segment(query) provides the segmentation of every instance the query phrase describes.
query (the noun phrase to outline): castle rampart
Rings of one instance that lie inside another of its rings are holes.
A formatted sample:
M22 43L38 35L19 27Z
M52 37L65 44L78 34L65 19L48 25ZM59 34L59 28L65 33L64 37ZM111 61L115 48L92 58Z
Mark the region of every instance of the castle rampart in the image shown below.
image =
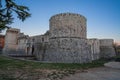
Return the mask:
M5 39L5 43L4 50L5 54L8 53L15 53L16 56L16 54L29 55L35 56L37 60L49 62L58 63L85 63L90 62L93 60L99 59L100 57L107 58L114 56L115 56L115 51L113 47L113 40L111 39L91 39L87 39L87 29L86 31L87 23L87 19L83 16L79 14L73 13L59 13L61 14L57 14L51 17L49 21L49 29L46 33L42 35L32 36L24 35L24 33L20 33L20 30L18 29L11 28L6 31Z

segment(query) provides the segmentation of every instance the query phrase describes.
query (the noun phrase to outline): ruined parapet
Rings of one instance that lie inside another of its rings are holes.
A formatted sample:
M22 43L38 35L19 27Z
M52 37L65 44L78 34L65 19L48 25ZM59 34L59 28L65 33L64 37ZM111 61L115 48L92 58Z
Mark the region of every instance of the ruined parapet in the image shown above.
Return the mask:
M69 13L61 13L63 14L58 14L54 16L53 15L50 19L50 37L49 46L48 44L49 48L45 51L47 52L43 55L45 56L44 59L46 61L62 63L84 63L89 62L91 61L90 52L90 47L87 43L86 36L86 18L83 16L79 14Z
M29 37L28 35L24 35L24 33L20 33L18 36L18 43L17 50L19 54L27 54L27 41Z
M100 39L100 46L113 46L114 42L114 40L112 39Z
M19 29L11 28L6 31L5 40L5 45L3 50L4 52L4 54L9 54L7 53L11 54L15 53L18 43L18 35L20 31Z
M100 58L100 43L98 39L88 39L88 43L91 47L91 58L92 60L96 60Z
M35 43L40 43L49 42L49 36L47 35L39 35L37 36L33 36L32 39L33 39Z
M113 45L114 42L113 39L101 39L99 40L100 42L100 57L107 58L115 56L115 51Z

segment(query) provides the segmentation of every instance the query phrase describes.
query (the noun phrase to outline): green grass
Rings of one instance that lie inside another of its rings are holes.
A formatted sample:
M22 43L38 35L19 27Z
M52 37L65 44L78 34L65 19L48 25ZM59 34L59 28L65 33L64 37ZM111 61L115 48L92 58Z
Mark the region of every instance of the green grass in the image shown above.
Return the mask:
M120 56L115 56L117 57L113 57L112 60L119 62L120 62Z
M4 74L1 74L0 76L0 80L18 80L15 78L11 77Z
M43 69L83 69L95 67L103 66L103 64L107 61L102 60L98 60L94 61L91 63L77 64L79 63L44 63L29 61L17 60L8 58L6 57L0 56L0 69L2 69L15 68L22 69L26 67L34 69L38 68Z
M20 71L24 72L29 71L26 73L30 73L32 76L34 72L35 73L36 73L35 69L41 69L52 70L56 69L54 70L59 70L57 71L59 72L53 72L52 73L47 75L48 78L53 78L57 76L61 78L62 78L61 75L64 77L65 75L74 74L76 70L82 70L90 68L98 67L103 66L104 63L109 61L105 59L103 59L97 60L90 63L85 63L81 64L75 63L43 63L30 61L26 61L13 59L8 57L0 56L0 80L17 80L16 77L12 76L15 74L10 72ZM19 80L22 80L20 77ZM59 71L63 71L61 72L60 73ZM57 78L53 79L56 80L56 79ZM40 72L39 74L41 74Z

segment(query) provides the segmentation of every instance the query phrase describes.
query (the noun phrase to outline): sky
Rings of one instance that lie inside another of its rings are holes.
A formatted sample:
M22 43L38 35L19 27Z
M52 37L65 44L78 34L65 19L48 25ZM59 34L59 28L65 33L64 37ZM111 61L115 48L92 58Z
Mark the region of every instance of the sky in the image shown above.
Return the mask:
M48 30L49 30L49 21L50 17L56 14L68 12L81 14L87 18L87 37L90 38L96 38L100 39L107 38L111 38L118 42L120 42L120 0L16 0L17 3L23 5L28 6L30 10L31 15L32 14L30 18L26 19L27 20L23 22L17 19L15 19L14 23L10 26L12 27L21 29L21 32L23 32L26 34L31 36L43 34Z

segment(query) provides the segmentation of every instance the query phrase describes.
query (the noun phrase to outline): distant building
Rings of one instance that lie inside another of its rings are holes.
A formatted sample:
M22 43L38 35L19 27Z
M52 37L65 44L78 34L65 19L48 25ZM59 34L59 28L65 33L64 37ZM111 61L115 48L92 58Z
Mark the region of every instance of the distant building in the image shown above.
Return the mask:
M0 35L0 53L4 47L4 40L5 36L4 35Z

